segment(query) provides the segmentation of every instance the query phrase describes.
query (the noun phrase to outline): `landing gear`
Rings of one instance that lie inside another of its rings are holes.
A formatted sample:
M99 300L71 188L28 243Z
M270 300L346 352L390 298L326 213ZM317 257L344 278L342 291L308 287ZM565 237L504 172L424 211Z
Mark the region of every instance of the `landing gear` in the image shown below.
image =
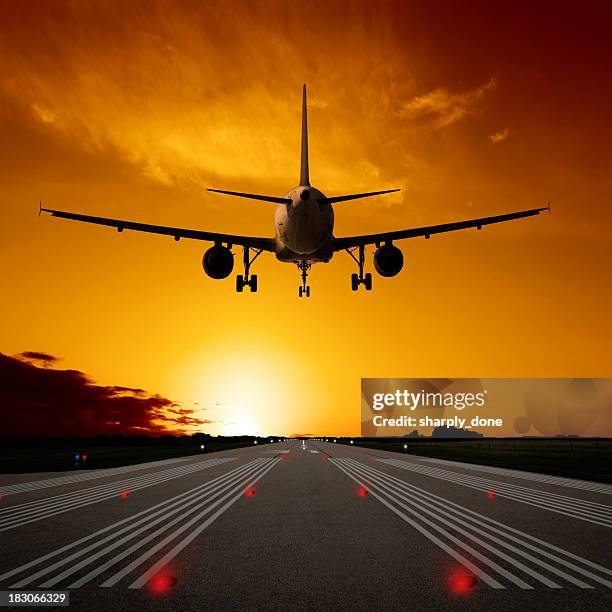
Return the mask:
M348 253L355 261L358 265L359 272L351 274L351 289L356 292L362 283L368 292L372 289L372 277L371 273L364 273L365 253L365 249L364 245L361 245L352 249L345 249ZM358 250L358 259L354 254L354 250Z
M306 284L307 280L308 273L311 267L311 263L304 261L298 261L297 264L298 269L301 273L302 284L299 288L299 297L310 297L310 287Z
M249 275L250 268L253 263L262 252L264 249L252 249L256 253L251 259L250 254L251 247L245 246L244 245L243 251L244 275L237 275L236 280L236 292L243 292L244 287L248 286L252 292L257 292L258 285L257 280L257 275L253 274Z

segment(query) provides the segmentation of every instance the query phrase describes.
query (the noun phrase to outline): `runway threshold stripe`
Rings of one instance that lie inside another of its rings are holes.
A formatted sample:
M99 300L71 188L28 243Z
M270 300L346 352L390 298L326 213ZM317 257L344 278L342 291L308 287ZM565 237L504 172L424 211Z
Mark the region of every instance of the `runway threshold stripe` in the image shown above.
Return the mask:
M414 456L415 460L431 463L435 463L445 465L451 467L459 467L470 470L507 476L518 479L536 481L555 485L585 490L609 495L612 494L612 486L603 483L555 476L533 472L530 472L477 464L426 457Z
M192 461L195 456L182 457L130 465L117 468L111 468L81 472L53 478L1 486L0 487L0 495L9 495L58 486L101 478L114 476L118 474L149 469L166 465L182 462Z
M408 510L406 504L413 504L418 509L412 513L419 517L425 513L467 537L480 546L494 553L524 572L526 566L520 561L486 542L482 538L492 541L513 555L517 555L532 562L540 570L546 570L580 588L594 588L582 580L559 568L552 565L534 555L545 557L571 571L612 589L612 582L605 578L590 571L587 567L606 575L612 575L611 570L483 515L382 472L351 459L342 460L364 480L370 480L370 487L378 488L398 505ZM538 572L528 568L527 574L551 588L559 588L558 584ZM580 566L549 551L554 551L581 564ZM478 533L480 537L467 533L465 529ZM500 538L508 540L518 545L509 544ZM519 547L532 551L535 555L523 550Z
M0 511L0 532L54 516L61 513L112 498L126 490L132 492L158 484L205 469L233 461L229 458L224 458L185 467L179 468L104 485L83 491L76 491L36 502L34 507L31 502L7 508Z
M41 587L48 588L54 586L67 577L77 572L133 539L157 524L162 523L161 527L136 542L130 547L115 554L108 560L92 570L87 574L69 585L69 588L79 588L121 561L200 509L204 503L208 504L200 514L201 517L213 510L221 501L210 502L226 491L233 485L249 477L262 466L257 464L251 466L242 473L232 475L217 486L197 498L154 521L148 523L138 530L131 532L123 538L104 548L97 553L78 563L51 579L43 583ZM146 555L151 556L166 544L166 540L163 540L152 547L148 549ZM193 523L188 523L179 529L186 529ZM169 518L174 514L178 515L171 520ZM188 508L193 504L194 508Z
M550 588L562 588L559 584L551 580L500 549L486 542L479 537L466 531L465 526L486 538L493 541L507 550L532 562L539 568L544 568L556 575L581 588L592 588L591 586L559 569L508 543L490 534L479 528L469 524L463 516L456 517L441 508L435 513L431 511L430 501L416 501L405 494L395 485L386 483L376 476L371 476L374 480L394 493L400 499L417 507L419 514L426 514L433 517L450 528L473 541L481 547L493 553L513 566ZM521 588L533 588L524 582ZM399 505L408 510L405 504L398 502ZM461 546L465 545L460 541L456 541ZM448 517L452 520L446 520L444 516ZM512 580L511 576L506 575L506 577Z
M483 491L492 490L498 495L564 515L607 527L612 527L612 507L606 505L521 486L489 479L423 466L392 459L377 459L377 461L399 468Z
M230 498L223 506L176 545L139 578L130 585L129 589L137 589L143 586L160 570L164 567L204 530L211 524L239 499L243 494L244 485L233 488L231 492L224 496L223 500ZM256 475L248 479L248 486L252 486L259 480L280 461L277 459L272 459L268 465L263 467ZM116 583L117 579L112 579L101 585L106 586ZM136 566L137 561L144 560L148 557L144 555L130 565ZM192 524L201 518L200 514L191 521ZM122 577L127 573L123 570L118 577Z
M7 508L0 512L0 532L10 529L80 507L91 504L111 498L126 490L131 492L183 476L190 473L225 463L229 460L214 460L196 465L179 468L104 485L82 491L77 491L34 502L30 502Z
M451 471L433 467L425 466L395 459L391 459L379 458L378 461L401 468L446 478L450 477L454 478L459 477L467 482L470 482L488 485L492 484L496 486L503 487L510 491L534 493L534 492L543 497L549 498L554 501L561 501L564 503L571 503L577 507L581 507L585 509L589 509L599 510L605 513L612 515L612 506L603 503L571 497L532 487L528 487L502 481L497 481L455 471Z
M526 590L534 588L520 577L509 571L448 531L425 517L428 512L419 504L412 503L416 509L410 507L402 503L392 494L391 490L370 474L364 474L360 469L355 469L355 473L362 477L371 493L380 500L382 499L371 490L375 488L397 505L385 504L407 522L414 526L420 524L410 519L404 512L399 510L396 506L414 516L416 521L420 521L460 548L485 565L520 588ZM458 554L453 556L474 573L482 578L482 570L478 568L480 573L474 572L475 564L465 565L466 558ZM504 589L506 587L487 574L488 579L495 580L494 588ZM561 588L557 584L547 580L547 585L556 588ZM508 557L503 554L498 556L508 561ZM422 533L433 533L425 528ZM435 517L440 523L445 521L440 521L439 517ZM449 547L446 551L454 550ZM486 581L491 587L492 584Z
M403 513L379 495L373 489L373 487L367 486L360 478L356 476L338 459L332 459L331 462L361 486L365 487L369 490L371 495L377 499L428 539L450 555L480 578L487 584L493 588L497 589L501 589L505 588L502 584L475 565L460 553L441 540L435 535Z
M17 515L37 512L42 508L52 508L69 502L74 499L80 499L113 490L123 490L128 489L139 484L153 481L170 476L185 474L229 461L229 459L217 459L152 473L104 484L91 488L77 490L42 499L30 501L0 509L0 518L5 517L13 518Z
M257 459L211 481L113 524L35 560L12 570L0 576L0 582L22 573L36 566L59 557L59 560L12 585L10 588L20 588L50 574L59 568L68 564L115 539L127 533L118 543L118 546L138 536L144 531L160 523L164 523L173 515L182 511L190 505L209 498L215 498L217 489L223 489L244 477L248 477L263 465L266 460ZM66 571L61 574L59 579L50 579L45 584L49 586L96 560L100 555L88 556L88 557L78 565L73 565ZM76 549L74 553L66 557L64 553ZM115 548L107 546L104 552L108 552ZM81 546L91 540L95 540L86 547ZM144 525L140 530L135 528Z
M444 505L444 507L449 507L456 508L459 514L469 515L475 518L478 523L488 523L489 528L496 529L490 525L494 525L510 533L505 533L501 532L504 536L522 544L541 554L546 555L556 560L560 559L542 549L552 550L566 556L607 575L612 576L612 570L581 557L529 534L504 524L487 516L474 511L442 497L426 491L393 476L385 474L385 476L405 488L412 493L424 495L429 501ZM561 561L573 569L579 570L568 562ZM526 540L533 542L538 546L529 544ZM606 586L612 586L611 582L605 582ZM518 538L509 534L517 534ZM596 578L596 576L589 574L590 577Z

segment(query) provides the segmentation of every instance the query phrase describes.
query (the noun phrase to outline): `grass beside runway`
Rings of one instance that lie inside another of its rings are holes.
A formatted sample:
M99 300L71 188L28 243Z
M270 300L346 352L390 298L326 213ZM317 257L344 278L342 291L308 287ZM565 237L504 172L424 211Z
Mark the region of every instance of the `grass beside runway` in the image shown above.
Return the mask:
M429 438L414 440L394 438L355 439L353 445L405 454L409 454L541 473L607 483L612 483L612 439L502 439L438 440ZM349 445L348 438L337 441Z
M234 437L162 436L158 438L119 436L101 436L93 438L74 439L52 438L36 439L0 438L0 473L16 473L73 471L85 469L101 469L200 454L204 455L209 453L237 448L253 446L256 439L262 445L268 443L269 439L246 437ZM78 453L79 460L74 459ZM83 462L84 453L87 457ZM200 448L203 443L205 449Z

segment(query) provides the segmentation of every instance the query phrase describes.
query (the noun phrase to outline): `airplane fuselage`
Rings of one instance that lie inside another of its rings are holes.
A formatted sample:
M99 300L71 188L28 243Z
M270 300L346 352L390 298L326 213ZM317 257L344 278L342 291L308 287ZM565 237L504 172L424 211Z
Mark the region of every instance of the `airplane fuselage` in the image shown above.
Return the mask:
M275 212L276 242L276 257L281 261L290 262L307 261L311 263L330 260L333 254L332 244L333 236L334 212L331 204L322 201L325 197L323 193L311 186L298 186L287 193L285 197L291 200L291 204L282 204L277 207Z

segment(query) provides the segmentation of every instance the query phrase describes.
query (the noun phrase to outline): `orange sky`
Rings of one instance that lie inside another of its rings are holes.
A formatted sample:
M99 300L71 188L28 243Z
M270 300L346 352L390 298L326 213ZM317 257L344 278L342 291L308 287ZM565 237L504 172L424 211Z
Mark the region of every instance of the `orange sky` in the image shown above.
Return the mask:
M102 384L143 388L194 408L215 422L209 432L359 434L361 377L612 376L610 204L612 155L609 7L604 3L541 3L537 13L510 3L473 3L459 10L453 2L298 2L129 2L28 2L0 4L0 263L0 352L42 351L64 358L60 366L85 371ZM345 253L311 271L312 299L297 299L298 270L265 253L256 263L260 292L235 294L232 278L220 283L205 277L200 264L207 244L112 230L37 216L39 198L51 208L222 232L273 236L273 205L205 193L204 186L282 195L297 183L299 167L300 89L303 81L309 85L311 183L328 195L400 187L398 194L336 205L336 236L383 231L543 206L550 198L554 214L446 236L404 241L405 268L395 279L374 278L374 292L350 292L351 261Z

